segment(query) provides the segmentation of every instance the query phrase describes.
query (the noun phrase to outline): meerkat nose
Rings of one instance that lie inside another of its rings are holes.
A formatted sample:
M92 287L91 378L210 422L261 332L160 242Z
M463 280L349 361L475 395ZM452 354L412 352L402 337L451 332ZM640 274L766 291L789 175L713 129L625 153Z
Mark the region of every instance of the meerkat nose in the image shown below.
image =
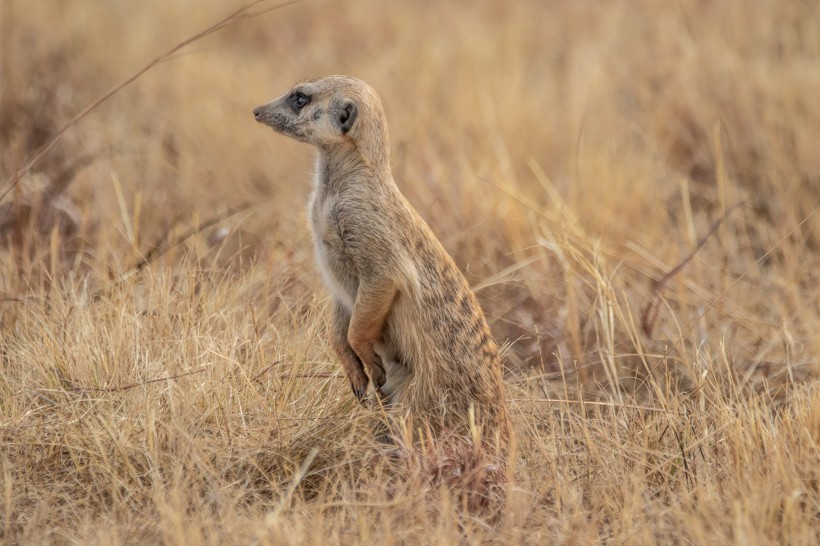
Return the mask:
M258 119L261 113L261 111L260 107L256 107L255 109L254 107L253 113L255 118Z

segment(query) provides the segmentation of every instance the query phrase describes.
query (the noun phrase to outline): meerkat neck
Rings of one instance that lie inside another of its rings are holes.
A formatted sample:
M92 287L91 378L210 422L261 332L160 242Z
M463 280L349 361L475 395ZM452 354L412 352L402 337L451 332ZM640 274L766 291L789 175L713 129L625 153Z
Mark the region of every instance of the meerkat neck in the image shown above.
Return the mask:
M379 181L384 184L393 184L393 181L388 158L386 153L379 157L371 157L355 146L351 146L344 149L339 148L329 149L320 149L317 161L317 182L322 190L328 190L339 189L345 184L352 180L360 180ZM369 173L367 177L361 177L361 173Z

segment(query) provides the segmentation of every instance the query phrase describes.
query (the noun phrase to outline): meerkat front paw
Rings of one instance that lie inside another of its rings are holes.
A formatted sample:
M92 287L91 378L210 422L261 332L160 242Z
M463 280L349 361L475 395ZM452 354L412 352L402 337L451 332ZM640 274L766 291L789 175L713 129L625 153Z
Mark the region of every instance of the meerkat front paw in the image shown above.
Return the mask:
M349 379L352 390L358 401L364 404L366 400L366 396L369 380L366 374L363 371L359 370L354 374L349 376Z

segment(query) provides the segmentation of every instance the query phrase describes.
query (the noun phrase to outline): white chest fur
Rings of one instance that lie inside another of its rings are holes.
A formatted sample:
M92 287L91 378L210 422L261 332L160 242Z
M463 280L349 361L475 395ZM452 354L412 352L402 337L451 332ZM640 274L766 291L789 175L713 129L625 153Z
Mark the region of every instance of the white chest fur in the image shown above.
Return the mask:
M351 268L345 256L343 245L336 222L336 196L327 194L322 191L321 180L317 180L317 186L311 199L310 208L311 228L312 228L317 266L325 283L335 298L352 311L355 301L357 280L353 278Z

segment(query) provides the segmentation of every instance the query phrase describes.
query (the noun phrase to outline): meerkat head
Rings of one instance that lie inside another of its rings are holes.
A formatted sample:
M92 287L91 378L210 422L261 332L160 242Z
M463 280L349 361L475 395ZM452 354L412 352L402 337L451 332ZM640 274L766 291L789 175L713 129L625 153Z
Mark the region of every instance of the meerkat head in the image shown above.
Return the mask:
M366 82L345 76L330 76L324 78L298 83L286 94L253 110L256 120L269 126L279 133L326 150L342 146L357 146L364 154L383 157L388 144L387 130L380 98Z

